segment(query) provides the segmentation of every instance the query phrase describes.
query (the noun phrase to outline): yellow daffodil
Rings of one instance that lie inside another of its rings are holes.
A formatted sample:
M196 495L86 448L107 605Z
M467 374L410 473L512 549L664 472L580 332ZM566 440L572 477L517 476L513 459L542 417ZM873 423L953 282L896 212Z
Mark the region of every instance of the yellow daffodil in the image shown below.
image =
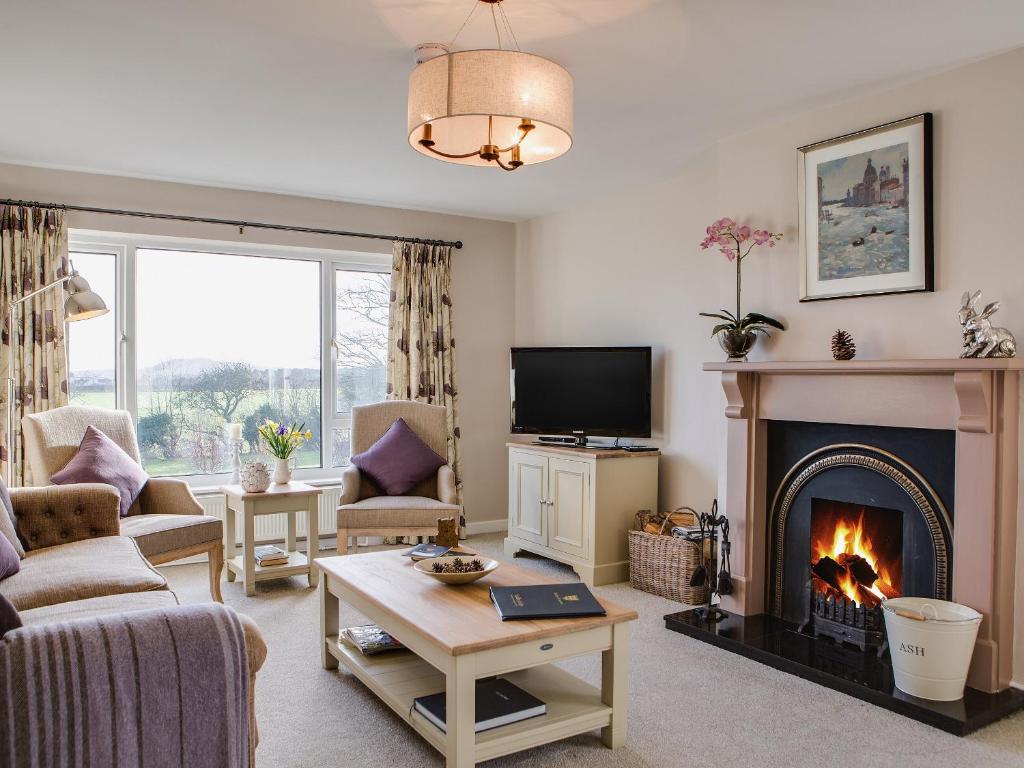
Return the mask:
M313 434L311 430L307 430L304 436L306 440L308 440L312 439Z

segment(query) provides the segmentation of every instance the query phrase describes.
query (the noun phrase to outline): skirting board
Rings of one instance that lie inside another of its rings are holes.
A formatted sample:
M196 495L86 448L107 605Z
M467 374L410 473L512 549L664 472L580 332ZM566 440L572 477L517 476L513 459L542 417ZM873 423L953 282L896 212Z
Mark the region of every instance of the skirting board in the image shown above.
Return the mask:
M482 521L467 521L465 529L467 535L469 536L490 533L506 532L508 524L507 518Z

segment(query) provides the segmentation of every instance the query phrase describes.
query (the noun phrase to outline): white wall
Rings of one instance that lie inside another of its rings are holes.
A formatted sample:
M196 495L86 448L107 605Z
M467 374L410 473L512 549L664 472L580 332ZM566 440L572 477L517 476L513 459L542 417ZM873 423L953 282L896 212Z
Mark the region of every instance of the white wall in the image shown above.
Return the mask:
M708 222L726 215L786 234L781 246L752 255L744 267L744 311L760 311L785 320L789 329L755 350L752 359L828 359L831 333L839 326L852 332L862 358L952 357L959 354L961 339L955 316L964 289L983 289L983 299L1004 302L997 319L1024 339L1024 245L1016 229L1024 217L1024 152L1021 148L1024 102L1018 95L1024 78L1024 48L888 91L803 113L723 140L662 183L613 192L599 200L517 226L516 344L651 344L657 346L663 369L655 416L663 450L661 501L663 509L687 503L705 508L716 493L723 402L716 374L700 372L701 362L723 358L715 342L708 337L712 322L695 314L731 305L734 275L720 255L697 247ZM797 247L797 147L925 111L934 113L935 293L799 303L799 261ZM1024 638L1024 576L1018 586L1018 638ZM1017 679L1024 679L1024 641L1017 647ZM1019 571L1024 573L1024 529L1021 525Z
M507 479L504 442L508 431L508 353L513 334L514 225L496 221L262 193L0 164L0 197L299 225L464 241L464 249L453 252L453 282L456 358L459 382L465 503L468 523L506 518ZM391 242L249 229L243 236L230 227L74 213L68 215L69 226L75 228L385 253L391 252Z

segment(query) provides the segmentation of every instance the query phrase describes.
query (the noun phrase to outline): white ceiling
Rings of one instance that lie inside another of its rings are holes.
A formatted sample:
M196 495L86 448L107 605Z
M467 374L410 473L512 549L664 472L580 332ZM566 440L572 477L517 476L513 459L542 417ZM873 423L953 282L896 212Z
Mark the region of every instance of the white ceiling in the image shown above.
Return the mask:
M505 8L523 48L558 60L575 76L575 144L564 158L513 173L445 164L414 153L405 138L406 85L415 43L450 39L471 7L471 0L0 0L3 43L0 47L0 160L512 219L550 212L607 189L663 176L718 138L800 108L1024 45L1024 1L1011 0L506 0ZM458 47L492 47L494 27L482 8L459 38Z

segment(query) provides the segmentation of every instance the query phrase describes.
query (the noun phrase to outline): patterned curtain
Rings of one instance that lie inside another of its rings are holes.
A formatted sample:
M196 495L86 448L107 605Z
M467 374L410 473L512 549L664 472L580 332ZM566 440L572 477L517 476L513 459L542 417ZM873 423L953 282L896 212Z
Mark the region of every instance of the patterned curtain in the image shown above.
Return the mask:
M459 462L458 392L456 383L455 344L453 332L450 269L451 247L416 243L395 243L392 267L389 322L387 395L389 399L407 399L446 407L448 426L448 461L455 473L458 499L462 504L462 480Z
M68 388L64 315L64 290L55 287L16 307L12 328L9 314L11 302L68 274L67 233L63 211L16 206L0 206L0 313L3 319L0 352L2 423L0 430L0 471L6 473L6 461L14 461L14 486L24 485L25 478L20 423L24 415L48 410L68 403ZM14 380L13 447L7 427L8 393L7 380L12 376ZM8 370L13 343L13 373Z

